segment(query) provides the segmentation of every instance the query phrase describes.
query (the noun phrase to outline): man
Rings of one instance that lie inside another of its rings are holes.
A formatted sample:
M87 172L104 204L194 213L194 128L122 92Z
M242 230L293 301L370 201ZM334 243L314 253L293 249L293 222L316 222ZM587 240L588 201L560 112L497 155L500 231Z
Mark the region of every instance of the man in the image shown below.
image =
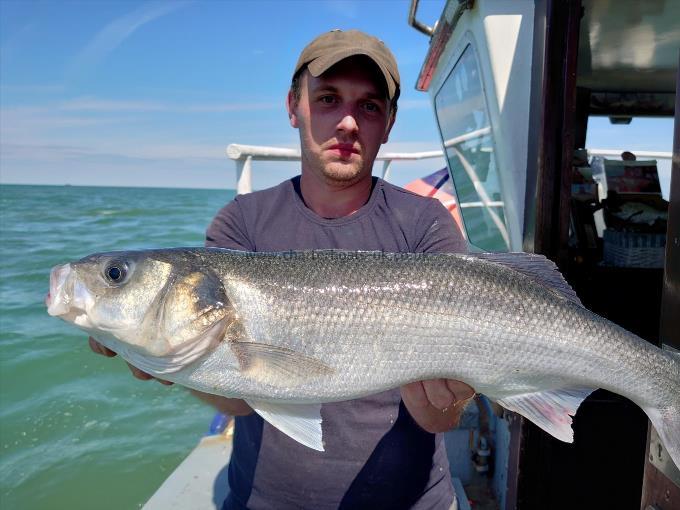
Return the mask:
M273 188L237 197L217 214L207 232L207 245L250 251L278 251L316 249L378 250L386 252L463 252L467 246L450 214L437 200L421 197L371 176L372 167L381 144L386 142L395 120L400 83L396 62L388 48L379 40L360 31L335 31L320 35L304 49L297 63L286 102L291 126L299 130L301 145L301 175ZM456 426L465 402L475 392L458 381L437 380L412 383L401 388L358 400L323 405L322 412L326 452L318 452L297 443L262 420L244 401L205 395L198 396L237 418L233 452L229 467L230 493L223 508L450 508L454 499L442 436L438 433ZM105 349L92 341L93 349L111 356ZM133 374L142 379L151 378L133 367Z

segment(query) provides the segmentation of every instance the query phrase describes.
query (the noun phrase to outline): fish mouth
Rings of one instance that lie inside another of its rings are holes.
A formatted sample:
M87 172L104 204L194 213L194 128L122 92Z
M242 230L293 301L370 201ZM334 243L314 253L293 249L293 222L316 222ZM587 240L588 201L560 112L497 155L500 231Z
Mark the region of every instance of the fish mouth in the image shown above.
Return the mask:
M88 300L88 294L87 290L74 276L74 268L69 264L56 266L51 270L50 277L50 288L45 300L48 314L72 323L82 328L91 328L92 324L86 311Z
M71 308L72 294L69 290L68 280L72 270L70 264L64 264L53 267L50 274L50 282L49 291L46 297L45 302L48 313L53 316L61 316L67 314Z

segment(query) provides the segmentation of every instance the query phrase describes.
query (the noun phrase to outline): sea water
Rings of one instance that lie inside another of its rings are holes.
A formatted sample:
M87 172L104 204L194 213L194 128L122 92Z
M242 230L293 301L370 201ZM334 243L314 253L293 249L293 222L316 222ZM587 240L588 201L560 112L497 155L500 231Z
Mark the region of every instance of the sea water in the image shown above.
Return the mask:
M117 509L139 508L207 431L214 411L188 394L185 388L135 380L122 360L105 358L89 351L86 334L56 318L48 316L44 305L51 267L99 251L203 245L206 227L219 208L234 197L234 190L205 190L1 185L0 190L0 507L10 509Z

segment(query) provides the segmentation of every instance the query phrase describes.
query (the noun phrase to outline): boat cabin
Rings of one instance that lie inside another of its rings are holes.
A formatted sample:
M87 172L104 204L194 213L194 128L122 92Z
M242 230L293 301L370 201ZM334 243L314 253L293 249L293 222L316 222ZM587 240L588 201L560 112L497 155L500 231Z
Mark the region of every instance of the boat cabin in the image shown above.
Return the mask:
M483 251L525 251L543 254L555 261L586 307L659 346L680 350L680 129L675 117L680 49L680 2L672 0L449 0L434 28L417 19L418 0L412 0L409 23L431 40L416 87L430 96L463 225L472 249ZM585 401L574 418L575 443L565 445L516 415L482 402L470 428L447 434L450 451L468 450L474 460L452 458L452 473L459 477L474 508L523 509L594 508L671 510L680 508L680 474L668 458L643 412L623 397L599 390ZM644 151L619 146L621 129L636 130L636 123L674 132L673 166L669 149ZM589 127L608 134L605 147L590 147Z

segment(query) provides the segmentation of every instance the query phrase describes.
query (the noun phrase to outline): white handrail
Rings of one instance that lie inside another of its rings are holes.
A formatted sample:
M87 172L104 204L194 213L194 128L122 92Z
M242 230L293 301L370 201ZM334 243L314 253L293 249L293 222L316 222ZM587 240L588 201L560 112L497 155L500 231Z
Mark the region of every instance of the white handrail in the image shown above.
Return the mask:
M638 158L665 159L672 160L672 152L650 151L627 151L633 153ZM588 154L592 156L611 156L620 157L624 150L598 149L587 149Z
M229 144L226 150L226 155L236 163L237 195L252 192L252 160L267 161L299 161L301 157L299 149L275 147L234 144ZM387 152L378 154L375 160L383 162L382 173L382 179L389 181L393 161L408 161L437 158L443 156L443 150L427 151L403 153L399 152Z
M236 144L229 144L225 152L229 158L233 160L244 160L248 157L257 160L290 161L296 161L300 160L300 153L299 149L285 148L277 147L259 146Z
M486 135L491 133L491 128L489 126L482 128L478 129L453 138L447 139L444 143L444 147L449 148L456 146L464 142L485 136Z
M236 163L237 194L248 193L252 191L252 161L300 161L300 149L236 144L230 144L226 149L226 155ZM382 179L390 181L392 161L409 161L438 158L444 156L442 149L432 151L410 152L387 152L379 153L375 160L383 162L382 169ZM484 136L490 132L490 127L486 127L446 140L444 144L446 148L452 148L466 141ZM634 151L635 156L642 158L665 159L672 159L672 152L648 151ZM624 150L600 149L587 149L590 156L614 156L619 157ZM493 207L490 202L486 204Z
M235 144L231 144L226 148L226 153L229 158L235 160L244 160L249 156L254 160L288 161L286 160L296 161L300 160L301 155L299 149ZM379 153L376 159L380 161L391 160L416 160L440 157L444 155L442 150L435 150L433 151L411 152L406 153L398 152L391 152Z
M414 152L409 153L391 152L379 153L375 160L385 161L386 160L417 160L434 158L443 156L443 151L439 150L432 151Z

